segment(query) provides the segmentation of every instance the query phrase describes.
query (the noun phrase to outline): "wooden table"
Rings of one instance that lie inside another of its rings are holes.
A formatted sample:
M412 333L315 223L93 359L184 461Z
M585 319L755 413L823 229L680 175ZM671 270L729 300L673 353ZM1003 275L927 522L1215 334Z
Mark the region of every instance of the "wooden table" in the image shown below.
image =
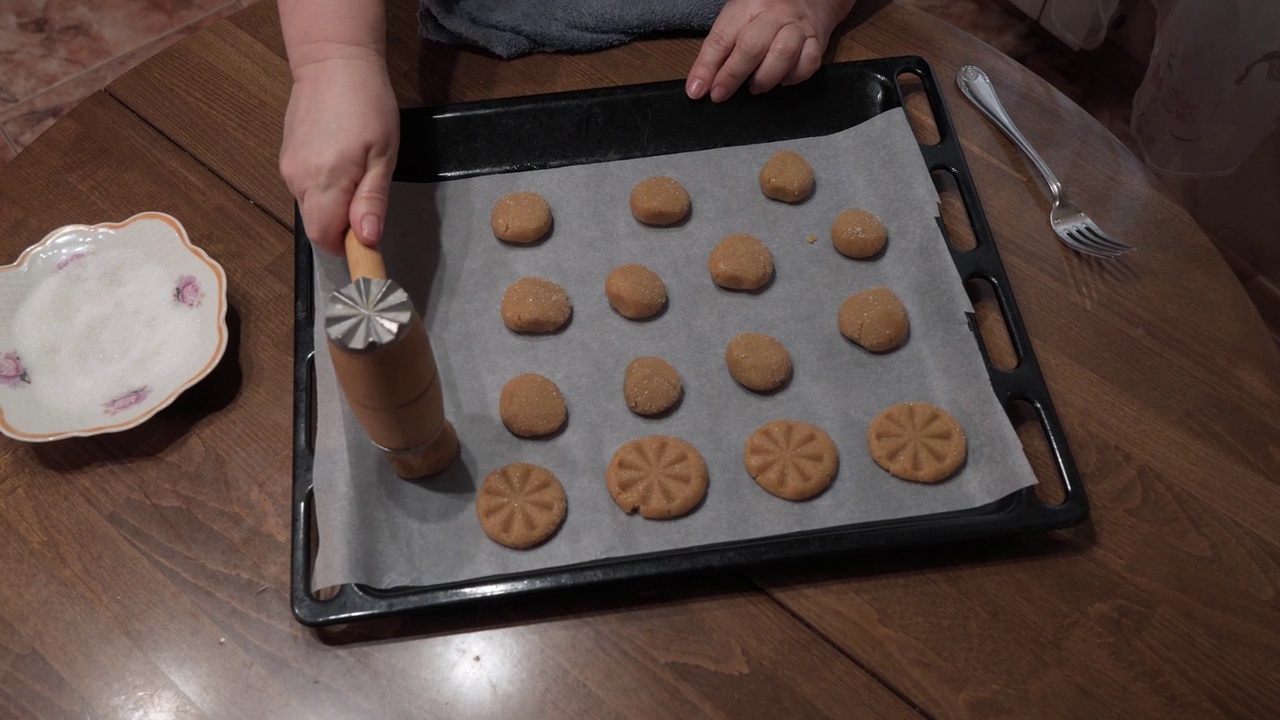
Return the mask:
M855 557L836 563L514 603L314 631L295 623L289 609L293 203L277 175L276 156L289 79L273 3L263 2L208 28L129 73L57 123L0 174L0 256L7 259L62 224L119 220L144 209L171 212L229 271L231 347L214 375L151 421L126 433L45 445L0 442L0 716L317 717L1081 717L1276 717L1280 694L1280 358L1244 292L1207 239L1140 163L1079 108L995 50L908 7L864 0L834 53L837 60L922 53L945 79L966 61L985 65L1034 145L1103 226L1141 248L1122 263L1089 262L1062 248L1049 233L1046 196L1014 148L947 83L946 94L1027 324L1093 504L1089 524L1048 535ZM390 67L402 106L469 100L682 77L698 48L694 40L647 41L603 53L503 61L420 43L408 0L392 3ZM1051 495L1051 474L1033 457Z

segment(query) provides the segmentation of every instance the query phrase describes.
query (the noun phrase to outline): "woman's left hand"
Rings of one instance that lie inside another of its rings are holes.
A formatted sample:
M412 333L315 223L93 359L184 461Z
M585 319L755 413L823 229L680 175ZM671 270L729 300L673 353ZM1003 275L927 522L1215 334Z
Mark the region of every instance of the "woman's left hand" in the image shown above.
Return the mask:
M709 95L714 103L727 99L749 78L749 90L754 94L765 92L780 84L791 85L809 78L818 69L832 32L851 10L855 0L728 0L706 38L688 76L686 91L690 98L697 99Z

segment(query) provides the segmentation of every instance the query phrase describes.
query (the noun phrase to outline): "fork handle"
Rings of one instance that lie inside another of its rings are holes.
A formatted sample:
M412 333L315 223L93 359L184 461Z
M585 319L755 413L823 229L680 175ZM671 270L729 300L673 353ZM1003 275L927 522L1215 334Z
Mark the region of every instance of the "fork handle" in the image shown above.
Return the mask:
M1032 162L1044 179L1052 195L1055 206L1059 201L1062 190L1061 184L1041 157L1022 134L1012 120L1001 103L987 74L979 67L972 65L965 65L960 68L957 77L957 83L962 93L990 120L1011 139L1014 143Z

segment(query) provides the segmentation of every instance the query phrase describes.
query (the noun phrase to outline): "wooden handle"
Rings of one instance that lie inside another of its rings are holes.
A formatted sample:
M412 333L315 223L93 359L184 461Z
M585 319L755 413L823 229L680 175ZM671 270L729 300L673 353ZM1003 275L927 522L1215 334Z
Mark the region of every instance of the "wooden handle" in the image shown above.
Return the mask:
M361 277L373 279L387 279L383 258L378 249L364 245L356 235L354 229L347 229L344 241L345 251L352 283Z

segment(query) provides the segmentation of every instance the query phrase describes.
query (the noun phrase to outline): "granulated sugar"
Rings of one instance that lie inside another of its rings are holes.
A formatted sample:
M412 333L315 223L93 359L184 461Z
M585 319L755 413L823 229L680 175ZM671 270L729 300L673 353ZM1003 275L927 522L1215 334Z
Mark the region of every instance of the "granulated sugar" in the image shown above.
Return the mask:
M180 274L148 260L144 254L128 248L97 248L94 252L70 262L41 282L18 310L14 319L14 336L41 404L49 410L76 413L102 410L104 404L134 390L149 388L151 393L168 395L199 368L192 367L193 349L198 348L202 334L200 314L178 300L174 293L180 283Z

